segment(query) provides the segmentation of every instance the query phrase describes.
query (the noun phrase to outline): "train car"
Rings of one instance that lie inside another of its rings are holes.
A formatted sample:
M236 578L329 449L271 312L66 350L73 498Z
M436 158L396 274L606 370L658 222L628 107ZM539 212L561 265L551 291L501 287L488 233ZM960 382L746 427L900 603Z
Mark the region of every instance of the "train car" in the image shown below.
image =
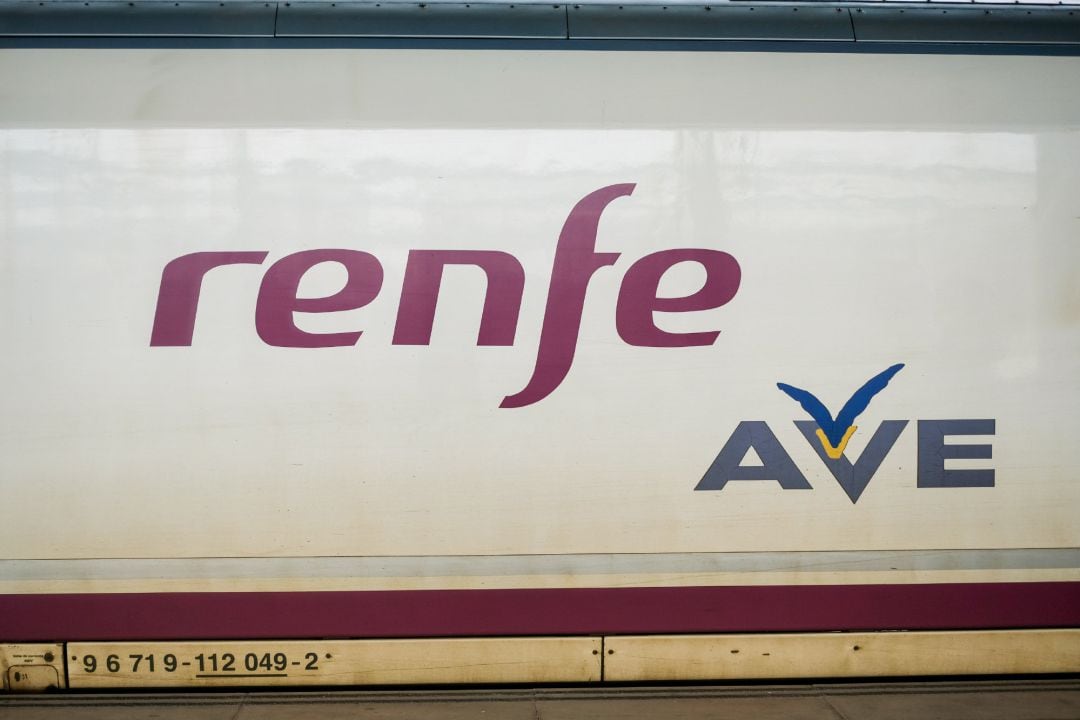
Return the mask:
M1080 89L1080 7L739 1L693 4L103 1L0 2L0 669L5 689L520 683L1077 672L1080 668Z

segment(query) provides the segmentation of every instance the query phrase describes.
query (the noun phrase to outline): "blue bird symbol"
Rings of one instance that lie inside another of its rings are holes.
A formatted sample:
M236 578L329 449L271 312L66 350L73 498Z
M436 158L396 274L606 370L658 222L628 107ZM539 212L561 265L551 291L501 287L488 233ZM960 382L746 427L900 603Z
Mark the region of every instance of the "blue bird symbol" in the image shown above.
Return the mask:
M868 406L872 398L886 387L894 375L904 367L904 363L898 363L877 374L856 391L844 405L834 419L830 412L818 398L808 391L783 383L776 383L779 389L798 402L805 411L818 423L819 429L817 434L830 458L837 459L842 455L849 439L856 429L854 421Z

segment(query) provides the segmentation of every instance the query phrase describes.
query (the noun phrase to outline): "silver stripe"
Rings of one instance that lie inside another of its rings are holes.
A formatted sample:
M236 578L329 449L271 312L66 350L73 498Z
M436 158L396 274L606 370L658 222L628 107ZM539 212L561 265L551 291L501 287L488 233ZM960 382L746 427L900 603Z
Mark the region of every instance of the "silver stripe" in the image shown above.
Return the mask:
M915 571L1080 569L1080 548L1052 549L870 551L632 554L374 557L212 558L170 559L110 559L0 560L0 581L188 579L338 578L489 577L516 575L586 575L720 573Z

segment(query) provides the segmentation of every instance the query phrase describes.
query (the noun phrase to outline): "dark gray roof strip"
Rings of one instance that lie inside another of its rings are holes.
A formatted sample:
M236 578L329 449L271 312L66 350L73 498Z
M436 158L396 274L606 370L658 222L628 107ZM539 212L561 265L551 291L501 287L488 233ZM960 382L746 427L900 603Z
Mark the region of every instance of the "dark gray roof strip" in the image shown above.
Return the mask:
M855 39L859 42L1001 43L1080 44L1080 9L1040 9L1032 7L997 7L975 8L946 8L936 7L914 8L880 7L855 8L851 10Z
M274 37L277 2L184 2L177 0L170 2L130 2L110 0L95 0L91 2L26 2L0 3L0 35L10 36L151 37Z
M569 13L569 37L576 39L721 40L816 40L851 41L855 40L847 9L840 7L828 7L780 5L700 5L696 6L660 5L593 5L573 4Z
M799 41L804 43L875 44L1003 45L1080 46L1080 8L1067 6L1003 5L999 3L944 5L937 3L852 3L743 0L713 4L611 3L468 3L374 2L297 0L289 2L234 0L0 0L0 37L166 38L395 39L444 40L505 40L587 42Z
M565 8L559 3L533 4L409 3L305 2L287 2L279 4L277 37L420 37L443 38L567 38Z

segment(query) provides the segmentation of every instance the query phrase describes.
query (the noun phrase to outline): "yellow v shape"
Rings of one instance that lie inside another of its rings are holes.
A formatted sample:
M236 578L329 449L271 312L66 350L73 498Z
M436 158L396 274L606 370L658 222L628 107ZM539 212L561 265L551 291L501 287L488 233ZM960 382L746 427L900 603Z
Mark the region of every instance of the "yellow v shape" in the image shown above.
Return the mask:
M853 434L857 430L857 426L851 425L847 430L838 445L834 447L830 442L822 429L818 428L816 434L823 446L828 457L835 460L841 458L848 443Z

